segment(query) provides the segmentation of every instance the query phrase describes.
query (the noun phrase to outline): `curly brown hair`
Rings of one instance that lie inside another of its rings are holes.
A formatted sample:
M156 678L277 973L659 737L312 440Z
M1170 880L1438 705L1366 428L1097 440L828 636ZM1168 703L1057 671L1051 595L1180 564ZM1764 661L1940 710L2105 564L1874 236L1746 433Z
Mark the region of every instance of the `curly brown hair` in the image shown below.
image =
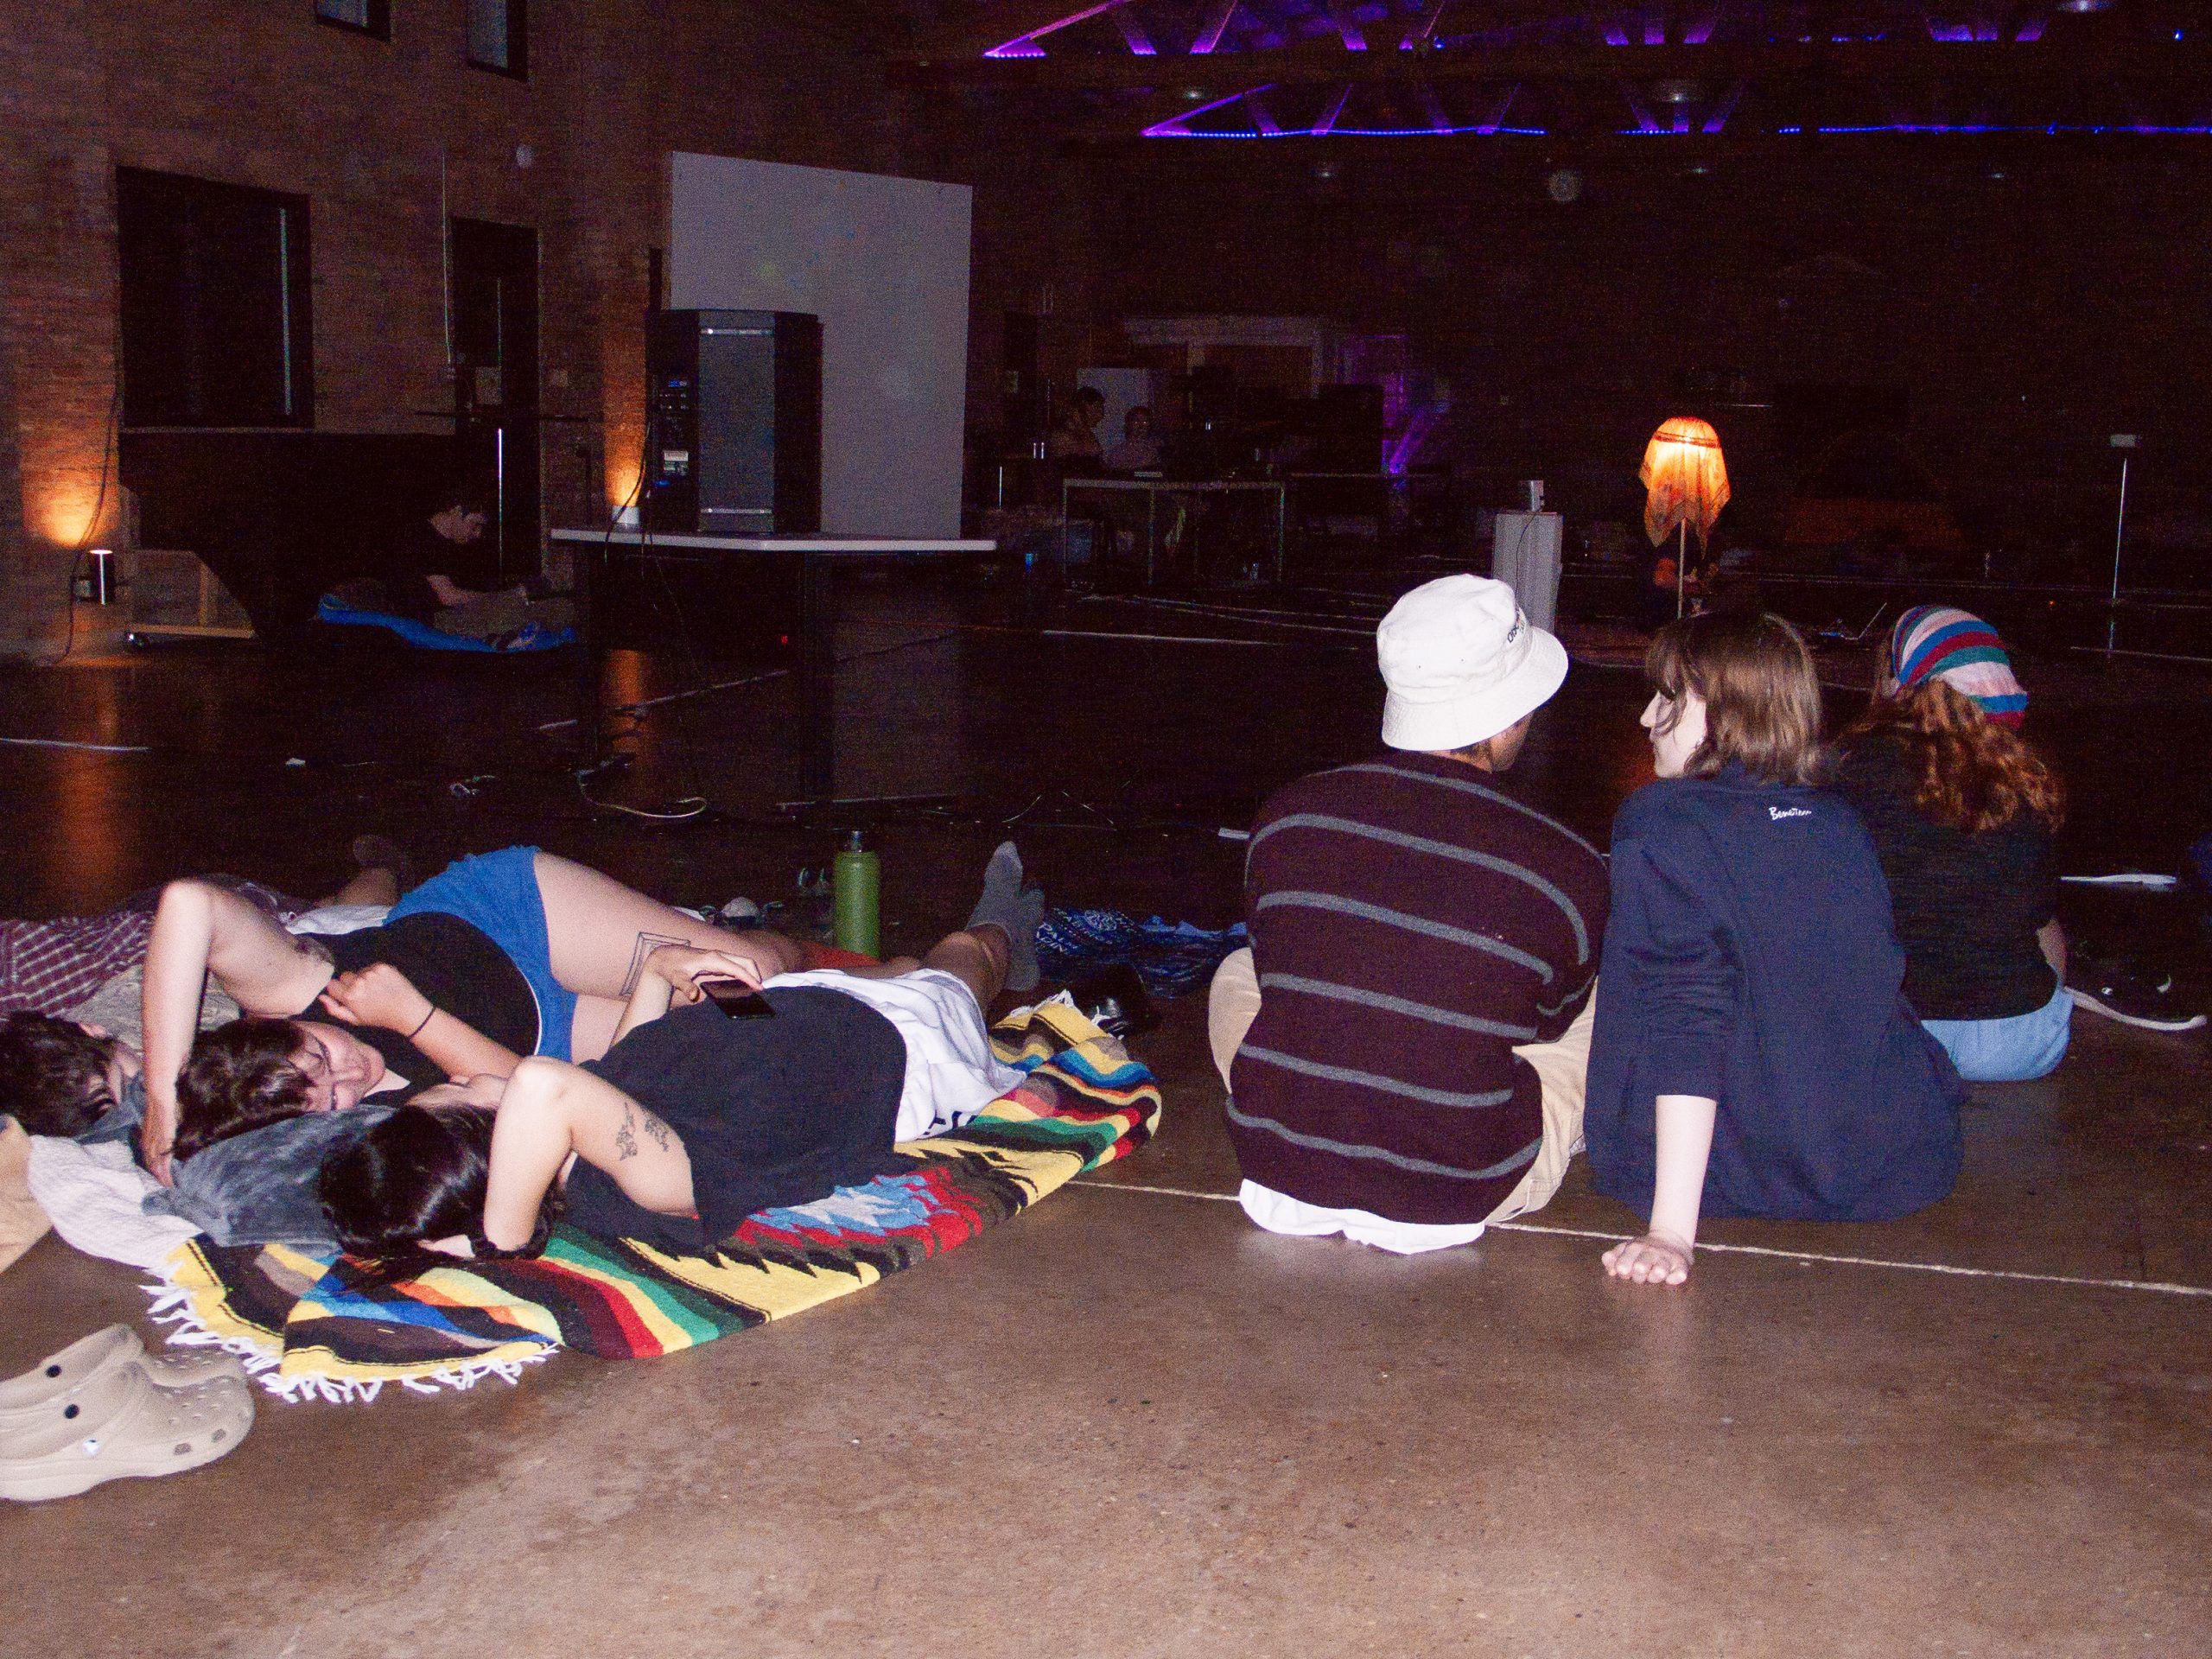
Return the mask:
M304 1039L297 1026L287 1020L249 1017L234 1020L200 1036L176 1083L180 1116L172 1155L181 1162L208 1146L255 1128L307 1115L313 1082L295 1060Z
M2024 813L2038 818L2054 833L2064 821L2065 795L2063 782L2015 731L1986 717L1977 703L1937 677L1875 699L1865 716L1844 735L1847 748L1878 738L1900 744L1910 766L1918 773L1916 807L1934 821L1974 835L2002 827Z

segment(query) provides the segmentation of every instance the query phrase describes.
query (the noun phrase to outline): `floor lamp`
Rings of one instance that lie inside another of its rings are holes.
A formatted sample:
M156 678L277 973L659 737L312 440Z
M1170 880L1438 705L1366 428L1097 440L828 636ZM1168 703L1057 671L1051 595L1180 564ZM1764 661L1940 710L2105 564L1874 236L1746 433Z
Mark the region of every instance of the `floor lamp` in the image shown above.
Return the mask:
M1687 536L1694 526L1703 550L1713 524L1732 495L1722 448L1715 429L1706 421L1686 416L1669 418L1656 430L1647 446L1638 478L1647 490L1644 524L1652 545L1659 546L1671 531L1679 539L1675 584L1678 620L1684 613L1688 575Z

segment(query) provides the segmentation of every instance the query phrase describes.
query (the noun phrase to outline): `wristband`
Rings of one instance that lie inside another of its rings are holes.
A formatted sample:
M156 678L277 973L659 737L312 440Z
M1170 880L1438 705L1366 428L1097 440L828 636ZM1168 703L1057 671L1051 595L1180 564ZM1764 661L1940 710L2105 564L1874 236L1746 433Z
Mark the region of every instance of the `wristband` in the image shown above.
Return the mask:
M422 1020L414 1030L406 1034L405 1040L411 1041L424 1030L438 1011L434 1004Z

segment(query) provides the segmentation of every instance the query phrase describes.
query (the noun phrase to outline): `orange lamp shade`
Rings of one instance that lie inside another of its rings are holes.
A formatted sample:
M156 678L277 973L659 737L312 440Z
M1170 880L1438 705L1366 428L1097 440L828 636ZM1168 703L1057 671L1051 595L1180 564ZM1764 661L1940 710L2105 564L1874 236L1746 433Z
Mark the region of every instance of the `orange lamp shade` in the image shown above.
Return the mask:
M1731 492L1720 442L1713 428L1703 420L1675 416L1661 424L1648 444L1638 477L1648 491L1644 522L1649 539L1656 546L1684 524L1695 531L1701 547L1707 543L1713 524L1730 499Z

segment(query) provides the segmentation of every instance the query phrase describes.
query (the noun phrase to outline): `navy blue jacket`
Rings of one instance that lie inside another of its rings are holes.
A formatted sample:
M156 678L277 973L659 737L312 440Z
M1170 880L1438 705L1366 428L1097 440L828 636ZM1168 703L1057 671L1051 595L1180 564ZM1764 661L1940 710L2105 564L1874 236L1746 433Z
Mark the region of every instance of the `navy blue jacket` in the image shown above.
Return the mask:
M1633 794L1617 814L1611 842L1611 914L1603 950L1585 1129L1597 1189L1648 1215L1653 1193L1656 1096L1674 1093L1712 1097L1719 1103L1702 1206L1706 1215L1872 1221L1904 1216L1948 1194L1960 1172L1962 1083L1901 993L1906 960L1894 934L1887 885L1869 835L1849 805L1827 791L1767 785L1732 766L1713 779L1662 780Z

